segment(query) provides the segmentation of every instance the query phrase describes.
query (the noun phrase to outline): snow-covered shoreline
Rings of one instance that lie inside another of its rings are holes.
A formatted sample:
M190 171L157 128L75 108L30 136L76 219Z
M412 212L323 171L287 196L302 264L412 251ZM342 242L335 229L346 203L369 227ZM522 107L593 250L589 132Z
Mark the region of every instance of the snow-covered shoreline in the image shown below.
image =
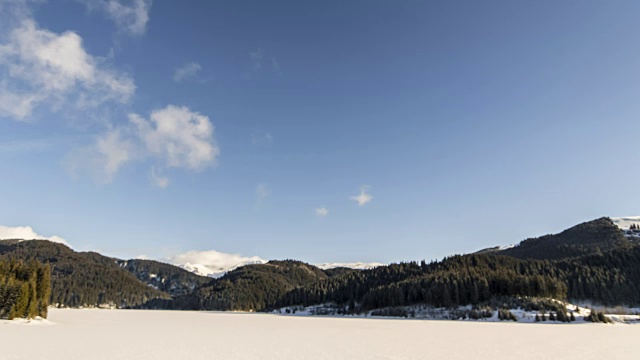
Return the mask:
M458 359L515 359L524 360L546 358L571 359L597 359L602 358L637 359L635 340L640 336L640 327L580 324L567 326L536 326L517 324L512 322L410 321L394 319L363 319L344 317L281 316L267 314L245 313L179 311L76 309L51 309L49 317L52 326L12 326L0 325L0 338L3 360L122 359L297 359L414 359L435 358ZM575 339L581 346L566 346Z

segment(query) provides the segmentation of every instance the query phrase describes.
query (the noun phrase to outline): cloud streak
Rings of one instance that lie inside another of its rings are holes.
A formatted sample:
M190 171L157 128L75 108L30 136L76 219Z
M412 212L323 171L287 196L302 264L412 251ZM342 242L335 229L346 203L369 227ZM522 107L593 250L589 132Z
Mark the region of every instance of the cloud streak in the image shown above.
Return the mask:
M195 77L202 69L201 65L197 63L194 62L185 64L181 67L176 68L173 75L173 80L176 82L180 82L189 78Z
M328 209L324 207L322 207L314 209L316 216L320 217L324 217L328 216L329 212L329 210Z

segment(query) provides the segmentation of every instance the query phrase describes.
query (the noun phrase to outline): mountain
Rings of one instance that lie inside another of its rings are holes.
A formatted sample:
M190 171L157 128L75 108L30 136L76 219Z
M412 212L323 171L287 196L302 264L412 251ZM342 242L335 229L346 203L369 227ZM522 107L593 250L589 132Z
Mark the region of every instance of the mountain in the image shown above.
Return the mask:
M500 248L493 250L489 249L481 250L485 252L492 252L523 259L536 259L547 260L560 259L610 251L617 249L630 249L633 245L611 218L604 217L591 221L585 222L570 228L558 234L527 239L515 246L506 249Z
M640 216L632 216L630 217L612 218L613 223L622 230L625 236L629 239L635 241L640 241Z
M265 310L268 305L272 305L286 293L296 288L329 278L327 274L319 268L303 262L292 260L277 261L273 260L265 264L256 264L243 266L224 275L197 289L191 294L176 299L169 307L182 309L207 310L237 310L258 311ZM157 306L154 302L153 307Z
M0 259L17 259L27 261L33 259L51 265L51 304L59 306L75 307L92 306L110 306L123 307L140 305L154 298L169 299L170 295L147 285L138 280L132 273L120 267L117 263L117 259L106 257L94 252L76 252L65 245L44 240L31 240L27 241L13 240L1 240L0 245Z
M196 274L176 266L152 260L134 259L136 260L116 260L117 264L137 277L137 279L145 284L168 294L172 297L182 296L191 292L196 288L210 282L210 278Z
M185 270L201 276L204 276L212 278L219 278L223 276L227 273L241 267L248 265L265 264L267 261L260 259L251 259L228 266L212 265L194 264L188 263L176 265Z
M381 263L371 263L356 262L352 263L325 263L314 265L322 270L326 270L338 268L344 268L358 270L366 270L385 265Z
M123 260L104 256L95 252L76 252L64 245L42 240L23 241L17 240L0 241L0 259L38 260L51 266L51 303L70 307L93 306L110 306L167 309L263 311L280 307L317 305L330 303L346 311L358 311L416 304L443 306L498 304L510 297L551 297L559 299L574 299L610 305L640 305L640 245L627 233L637 228L633 221L601 218L574 226L558 234L524 240L516 246L489 248L475 254L452 256L436 262L412 262L386 265L361 263L330 263L317 266L294 260L272 261L235 267L218 278L201 276L176 266L152 260ZM213 253L207 255L209 260L216 257Z
M232 271L244 266L266 264L268 261L255 257L245 259L242 261L232 265L208 265L187 263L175 265L195 274L212 278L219 278ZM338 268L343 268L359 270L364 270L385 265L380 263L372 263L355 262L351 263L325 263L314 265L322 270L326 270Z

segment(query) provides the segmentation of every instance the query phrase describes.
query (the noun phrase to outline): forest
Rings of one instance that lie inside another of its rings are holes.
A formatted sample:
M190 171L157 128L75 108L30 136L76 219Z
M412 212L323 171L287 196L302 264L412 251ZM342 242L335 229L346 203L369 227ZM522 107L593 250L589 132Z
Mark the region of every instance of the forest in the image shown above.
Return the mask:
M39 262L35 261L26 262L13 260L6 261L0 259L0 318L4 319L46 317L49 303L50 291L50 267Z

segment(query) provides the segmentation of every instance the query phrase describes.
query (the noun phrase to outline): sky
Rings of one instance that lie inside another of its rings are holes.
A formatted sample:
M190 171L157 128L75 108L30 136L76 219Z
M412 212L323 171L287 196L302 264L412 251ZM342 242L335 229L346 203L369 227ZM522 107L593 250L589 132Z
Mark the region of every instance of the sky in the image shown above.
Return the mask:
M302 260L312 263L364 261L381 263L440 258L556 232L594 218L638 215L640 166L640 118L640 4L636 1L294 1L0 0L0 221L0 237L39 237L68 242L75 250L92 250L123 258L174 259L185 253Z

